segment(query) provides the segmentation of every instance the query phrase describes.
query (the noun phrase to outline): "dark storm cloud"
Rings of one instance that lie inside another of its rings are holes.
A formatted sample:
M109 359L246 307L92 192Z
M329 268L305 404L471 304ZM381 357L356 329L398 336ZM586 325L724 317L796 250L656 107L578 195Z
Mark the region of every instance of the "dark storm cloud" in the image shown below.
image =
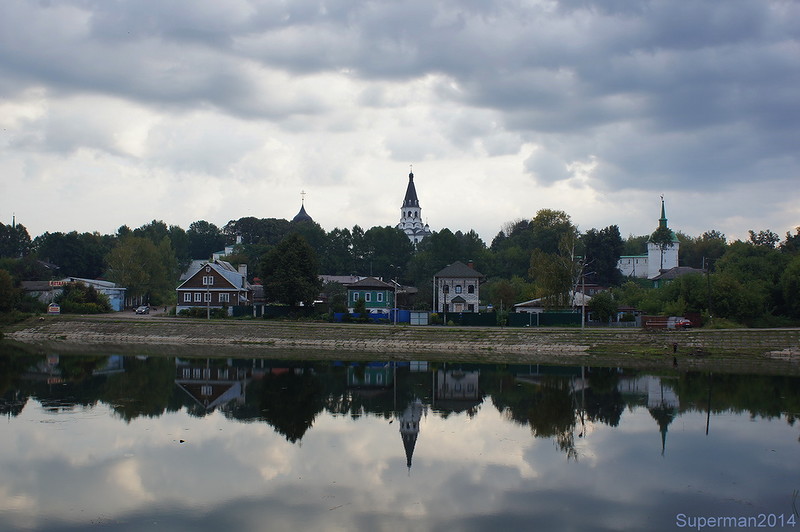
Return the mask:
M12 1L4 3L0 57L4 92L28 85L43 85L52 91L102 93L178 110L208 106L237 116L282 121L289 117L324 115L337 106L322 96L326 87L302 90L283 82L264 83L264 72L280 72L289 79L315 74L345 74L365 87L360 100L381 106L379 83L399 83L436 75L454 88L435 92L444 104L464 105L466 111L490 111L500 127L545 151L532 155L525 166L543 183L568 178L567 164L596 159L598 187L612 189L628 186L635 177L637 187L648 189L691 184L704 186L763 178L773 170L796 179L799 166L796 137L800 124L800 106L795 88L800 85L800 5L782 0L685 1L621 1L563 0L559 2L352 2L348 1L248 2L110 2L83 0L33 3ZM472 145L481 128L445 129L452 145L464 149ZM401 138L390 140L390 151L400 156L416 151Z

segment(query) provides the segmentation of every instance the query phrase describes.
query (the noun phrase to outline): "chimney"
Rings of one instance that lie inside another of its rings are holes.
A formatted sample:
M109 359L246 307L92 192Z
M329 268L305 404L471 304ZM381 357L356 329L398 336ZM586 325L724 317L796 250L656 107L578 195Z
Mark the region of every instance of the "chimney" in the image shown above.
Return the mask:
M469 260L467 264L467 265L470 269L474 269L474 262L471 260Z
M239 264L238 267L238 272L246 278L247 276L247 271L248 269L247 264Z

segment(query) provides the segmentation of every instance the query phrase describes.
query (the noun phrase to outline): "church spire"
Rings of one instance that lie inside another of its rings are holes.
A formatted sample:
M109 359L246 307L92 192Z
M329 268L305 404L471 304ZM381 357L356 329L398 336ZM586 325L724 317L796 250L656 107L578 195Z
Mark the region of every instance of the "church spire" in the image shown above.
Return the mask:
M408 176L408 183L405 195L401 209L401 215L400 222L397 227L405 232L414 246L427 236L430 236L431 232L427 224L422 223L421 209L414 182L413 166Z
M661 217L659 220L659 227L662 228L667 228L667 220L665 212L665 206L664 197L665 196L661 195Z
M413 171L409 173L409 180L403 204L403 208L414 207L419 207L419 202L416 191L414 183L414 176Z

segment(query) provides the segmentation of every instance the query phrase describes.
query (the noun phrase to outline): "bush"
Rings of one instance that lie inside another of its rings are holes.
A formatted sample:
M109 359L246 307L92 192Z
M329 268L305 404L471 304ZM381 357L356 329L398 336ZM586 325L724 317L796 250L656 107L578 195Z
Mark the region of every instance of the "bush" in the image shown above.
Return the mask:
M99 293L91 286L86 286L81 283L73 282L65 285L60 296L55 298L55 302L60 304L62 313L71 313L92 314L110 312L111 308L107 296Z
M432 313L429 317L429 323L432 325L440 325L444 322L443 321L442 317L437 313Z
M182 317L199 318L205 319L208 315L208 311L206 308L196 307L181 310L178 315ZM224 319L228 317L227 311L224 309L217 308L215 309L211 309L210 314L211 318L216 319Z

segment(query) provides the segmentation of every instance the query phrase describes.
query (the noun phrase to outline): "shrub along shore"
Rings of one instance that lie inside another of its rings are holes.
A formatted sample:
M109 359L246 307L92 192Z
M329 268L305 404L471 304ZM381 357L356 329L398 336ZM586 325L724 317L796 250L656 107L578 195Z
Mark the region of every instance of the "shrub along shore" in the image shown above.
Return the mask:
M341 324L261 320L203 320L156 316L142 317L104 315L100 316L48 316L42 319L31 319L4 329L4 339L19 345L24 349L60 353L94 353L187 356L256 357L293 359L402 360L428 360L503 363L579 364L652 368L702 369L716 371L752 371L800 375L800 329L759 329L658 331L637 329L523 328Z

